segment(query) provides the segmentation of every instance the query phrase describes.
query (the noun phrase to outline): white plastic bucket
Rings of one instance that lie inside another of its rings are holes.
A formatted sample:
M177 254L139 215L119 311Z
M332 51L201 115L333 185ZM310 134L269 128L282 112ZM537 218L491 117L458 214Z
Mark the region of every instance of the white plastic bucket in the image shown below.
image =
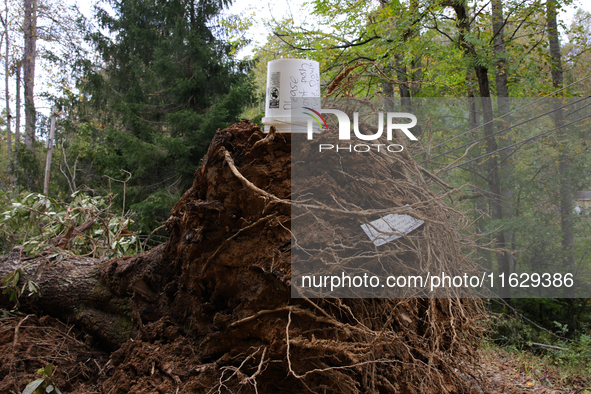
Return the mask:
M298 115L292 116L293 98L320 98L320 90L319 63L313 60L299 59L279 59L268 62L267 69L267 79L265 105L265 116L262 120L265 132L269 132L271 126L275 126L277 132L286 132L291 133L306 132L309 118L303 114L299 115L300 111L295 111ZM320 99L300 101L296 104L304 107L308 106L316 110L320 110ZM317 126L314 126L314 132L319 132Z

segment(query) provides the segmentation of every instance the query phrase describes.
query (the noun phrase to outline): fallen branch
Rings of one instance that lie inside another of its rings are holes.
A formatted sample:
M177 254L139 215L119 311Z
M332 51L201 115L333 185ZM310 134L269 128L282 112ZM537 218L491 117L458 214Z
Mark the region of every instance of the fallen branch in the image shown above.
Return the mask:
M18 344L19 330L21 326L31 315L27 315L19 322L15 328L15 330L13 342L13 350L16 349L16 348Z
M65 249L71 239L77 236L82 234L93 226L95 222L92 218L81 225L77 227L71 226L65 234L61 234L49 240L47 244L58 246Z
M569 350L567 349L562 347L551 345L550 345L539 343L532 342L531 344L537 346L542 347L559 350Z
M161 229L165 227L165 225L162 225L153 230L142 244L142 248L145 248L147 244L147 243L154 234Z

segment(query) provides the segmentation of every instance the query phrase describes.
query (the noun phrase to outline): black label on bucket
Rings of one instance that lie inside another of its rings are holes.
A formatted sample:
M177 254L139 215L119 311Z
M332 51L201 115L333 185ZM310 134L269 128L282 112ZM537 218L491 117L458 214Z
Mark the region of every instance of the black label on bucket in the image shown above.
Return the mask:
M279 99L280 77L282 73L278 72L271 73L269 91L269 108L274 109L279 109Z

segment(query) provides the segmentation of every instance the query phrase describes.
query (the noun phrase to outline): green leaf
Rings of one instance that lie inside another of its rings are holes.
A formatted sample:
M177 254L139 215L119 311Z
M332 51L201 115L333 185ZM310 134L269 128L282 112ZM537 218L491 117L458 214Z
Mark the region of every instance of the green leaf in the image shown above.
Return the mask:
M42 378L40 378L28 384L23 391L22 394L31 394L40 386L44 383L44 379Z
M51 364L47 364L44 369L45 374L49 377L51 377L53 373L53 365Z

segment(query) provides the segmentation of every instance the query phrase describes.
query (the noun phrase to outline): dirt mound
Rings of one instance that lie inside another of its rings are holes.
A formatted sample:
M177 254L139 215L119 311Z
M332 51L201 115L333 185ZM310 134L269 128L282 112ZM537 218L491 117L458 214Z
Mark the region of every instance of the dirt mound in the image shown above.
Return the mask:
M157 253L161 257L151 269L130 279L134 292L132 303L137 328L131 339L112 355L113 375L104 383L105 393L223 393L227 392L256 393L303 393L469 392L473 381L459 360L467 361L473 354L473 337L477 330L474 321L478 315L470 303L457 299L295 299L290 298L291 265L290 207L291 179L291 135L264 135L257 126L244 121L217 133L191 187L177 203L166 225L170 239ZM122 266L138 266L144 257L113 261L105 269L111 285L127 271Z

